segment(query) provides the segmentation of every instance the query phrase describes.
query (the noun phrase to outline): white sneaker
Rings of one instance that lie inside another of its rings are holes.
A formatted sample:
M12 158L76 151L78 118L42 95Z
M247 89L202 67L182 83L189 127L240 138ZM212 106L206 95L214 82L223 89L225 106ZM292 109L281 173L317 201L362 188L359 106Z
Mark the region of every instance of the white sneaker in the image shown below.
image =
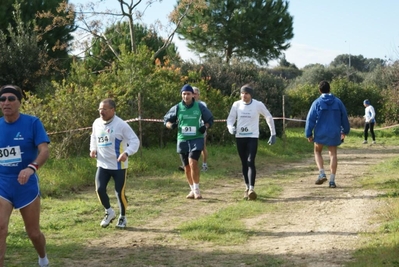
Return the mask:
M116 217L116 215L113 209L111 209L108 213L107 210L103 219L100 224L101 227L107 227Z
M367 144L367 140L365 140L364 139L363 144Z
M376 141L372 141L372 144L376 144Z
M244 192L244 197L243 198L244 200L248 200L249 197L248 196L249 189L247 188Z
M207 164L203 164L202 167L202 171L204 171L204 172L208 170L208 168Z
M202 199L202 196L199 189L195 189L194 192L194 199Z
M185 197L188 199L194 199L195 197L194 191L190 191L190 193Z
M119 216L118 223L117 221L116 227L119 228L126 228L127 222L127 220L125 216Z

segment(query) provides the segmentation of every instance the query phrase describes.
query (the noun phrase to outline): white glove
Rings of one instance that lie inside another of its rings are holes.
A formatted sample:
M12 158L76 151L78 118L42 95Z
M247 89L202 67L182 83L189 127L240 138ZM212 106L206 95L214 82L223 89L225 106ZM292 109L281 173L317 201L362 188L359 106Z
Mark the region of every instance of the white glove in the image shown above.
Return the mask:
M230 134L235 135L236 133L236 127L234 126L229 126L228 129Z

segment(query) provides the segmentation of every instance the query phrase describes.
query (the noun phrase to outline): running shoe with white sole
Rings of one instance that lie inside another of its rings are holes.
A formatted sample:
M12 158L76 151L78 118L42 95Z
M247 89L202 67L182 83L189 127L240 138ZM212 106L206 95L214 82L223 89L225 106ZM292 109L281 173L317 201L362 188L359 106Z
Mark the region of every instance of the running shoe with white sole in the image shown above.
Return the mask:
M127 222L127 220L125 216L119 216L118 223L117 221L116 227L119 228L126 228Z
M116 217L116 215L113 209L111 209L108 213L107 210L103 219L100 224L101 227L107 227Z
M208 169L208 167L206 163L205 162L202 166L202 171L206 172Z
M248 199L251 200L256 200L257 199L257 195L255 191L253 190L249 190L248 195Z
M248 200L248 195L249 189L246 189L244 192L244 197L243 198L244 200Z
M195 195L193 191L189 191L191 192L185 197L188 199L194 199L195 197Z
M320 174L318 177L318 178L315 183L316 185L320 185L324 183L326 180L327 182L327 178L325 174Z
M336 185L334 181L330 181L329 184L329 188L336 188Z
M196 189L194 192L194 198L197 199L202 199L202 197L199 189Z

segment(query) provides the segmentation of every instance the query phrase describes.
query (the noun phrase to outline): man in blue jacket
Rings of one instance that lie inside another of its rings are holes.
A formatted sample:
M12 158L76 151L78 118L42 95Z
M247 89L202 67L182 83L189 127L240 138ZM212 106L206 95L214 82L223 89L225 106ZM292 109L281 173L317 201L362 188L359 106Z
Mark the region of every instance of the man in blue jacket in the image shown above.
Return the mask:
M327 179L324 169L324 164L322 154L323 146L328 146L330 161L330 177L329 188L336 188L335 178L337 167L337 147L343 142L345 135L349 134L350 128L349 121L347 115L346 109L341 100L330 93L330 85L326 80L319 83L319 90L322 95L313 102L307 116L305 130L305 135L309 142L314 142L314 149L315 161L319 170L319 176L315 183L315 184L320 185L324 183Z

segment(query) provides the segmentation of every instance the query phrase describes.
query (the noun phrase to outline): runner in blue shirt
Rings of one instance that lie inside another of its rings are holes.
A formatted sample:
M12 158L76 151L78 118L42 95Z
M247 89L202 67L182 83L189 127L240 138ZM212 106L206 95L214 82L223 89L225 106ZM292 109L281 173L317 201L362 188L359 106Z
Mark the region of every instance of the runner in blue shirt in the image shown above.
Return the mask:
M20 113L19 109L20 107L23 94L21 89L17 86L11 85L5 85L0 88L0 106L4 116L0 118L0 127L1 131L0 146L0 266L4 266L9 219L13 209L19 209L22 216L27 234L36 250L39 256L39 267L48 266L49 262L46 253L46 242L45 237L40 229L40 198L39 179L36 171L45 163L49 156L49 150L48 145L50 141L40 120L36 117Z

